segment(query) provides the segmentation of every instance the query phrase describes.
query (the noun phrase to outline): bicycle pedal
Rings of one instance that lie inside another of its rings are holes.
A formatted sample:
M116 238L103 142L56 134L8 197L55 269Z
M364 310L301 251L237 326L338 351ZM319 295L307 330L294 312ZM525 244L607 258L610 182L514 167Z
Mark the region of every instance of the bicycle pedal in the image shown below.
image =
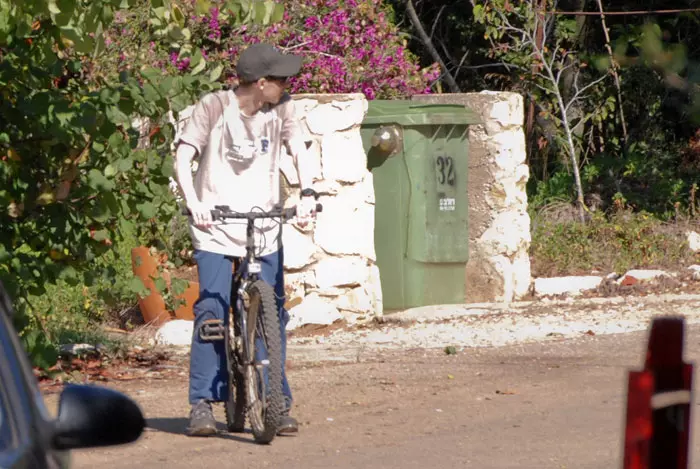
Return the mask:
M219 341L225 339L225 330L223 320L217 319L210 319L202 322L199 329L199 334L202 341Z

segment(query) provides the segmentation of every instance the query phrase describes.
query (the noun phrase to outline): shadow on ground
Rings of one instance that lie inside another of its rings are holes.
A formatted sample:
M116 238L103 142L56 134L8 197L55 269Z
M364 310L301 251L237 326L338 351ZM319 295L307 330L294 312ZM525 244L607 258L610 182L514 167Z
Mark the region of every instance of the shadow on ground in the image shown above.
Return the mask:
M147 420L146 427L159 432L168 433L178 435L187 435L186 430L189 423L188 418L152 418ZM216 438L221 438L244 443L257 444L252 438L251 430L246 429L245 434L250 435L250 438L235 435L228 432L223 424L217 422L218 433L211 437Z

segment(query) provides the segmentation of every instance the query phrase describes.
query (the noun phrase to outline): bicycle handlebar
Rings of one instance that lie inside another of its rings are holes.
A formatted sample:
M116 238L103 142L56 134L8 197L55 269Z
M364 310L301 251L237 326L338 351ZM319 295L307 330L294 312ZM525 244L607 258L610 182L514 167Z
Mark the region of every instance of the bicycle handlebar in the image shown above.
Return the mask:
M278 208L269 211L253 212L236 212L230 210L229 206L217 205L211 210L212 220L215 221L219 219L231 218L236 219L248 219L252 220L266 218L275 218L290 219L296 216L297 212L297 208L296 206L284 209ZM192 214L187 207L182 207L182 214L188 216ZM322 204L316 203L316 212L322 212Z

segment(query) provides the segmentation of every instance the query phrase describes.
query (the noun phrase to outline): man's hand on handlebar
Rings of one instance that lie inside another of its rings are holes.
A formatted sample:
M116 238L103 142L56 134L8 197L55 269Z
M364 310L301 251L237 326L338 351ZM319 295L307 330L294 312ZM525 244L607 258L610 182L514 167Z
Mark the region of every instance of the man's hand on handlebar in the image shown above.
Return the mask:
M213 223L211 211L211 207L205 205L198 201L194 201L187 204L187 208L193 221L193 224L199 228L203 228L205 229L211 227Z

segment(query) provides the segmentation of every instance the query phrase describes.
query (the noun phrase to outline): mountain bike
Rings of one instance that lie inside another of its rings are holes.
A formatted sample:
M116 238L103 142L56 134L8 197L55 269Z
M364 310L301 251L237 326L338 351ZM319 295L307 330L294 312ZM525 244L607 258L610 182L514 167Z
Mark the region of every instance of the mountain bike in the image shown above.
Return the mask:
M270 443L277 433L279 421L285 406L285 400L282 390L281 335L275 293L273 287L260 278L261 264L257 261L254 234L254 222L259 219L270 218L280 219L280 224L296 216L297 207L284 208L277 206L272 211L234 212L227 206L215 206L211 212L213 221L229 219L247 219L246 238L246 258L234 263L231 293L232 304L226 325L223 320L213 319L203 321L198 332L202 341L224 341L227 368L229 377L228 383L229 397L225 403L227 429L231 432L244 432L246 416L249 420L255 442L262 444ZM316 212L322 212L322 204L316 204ZM189 211L185 208L182 212L189 215Z

